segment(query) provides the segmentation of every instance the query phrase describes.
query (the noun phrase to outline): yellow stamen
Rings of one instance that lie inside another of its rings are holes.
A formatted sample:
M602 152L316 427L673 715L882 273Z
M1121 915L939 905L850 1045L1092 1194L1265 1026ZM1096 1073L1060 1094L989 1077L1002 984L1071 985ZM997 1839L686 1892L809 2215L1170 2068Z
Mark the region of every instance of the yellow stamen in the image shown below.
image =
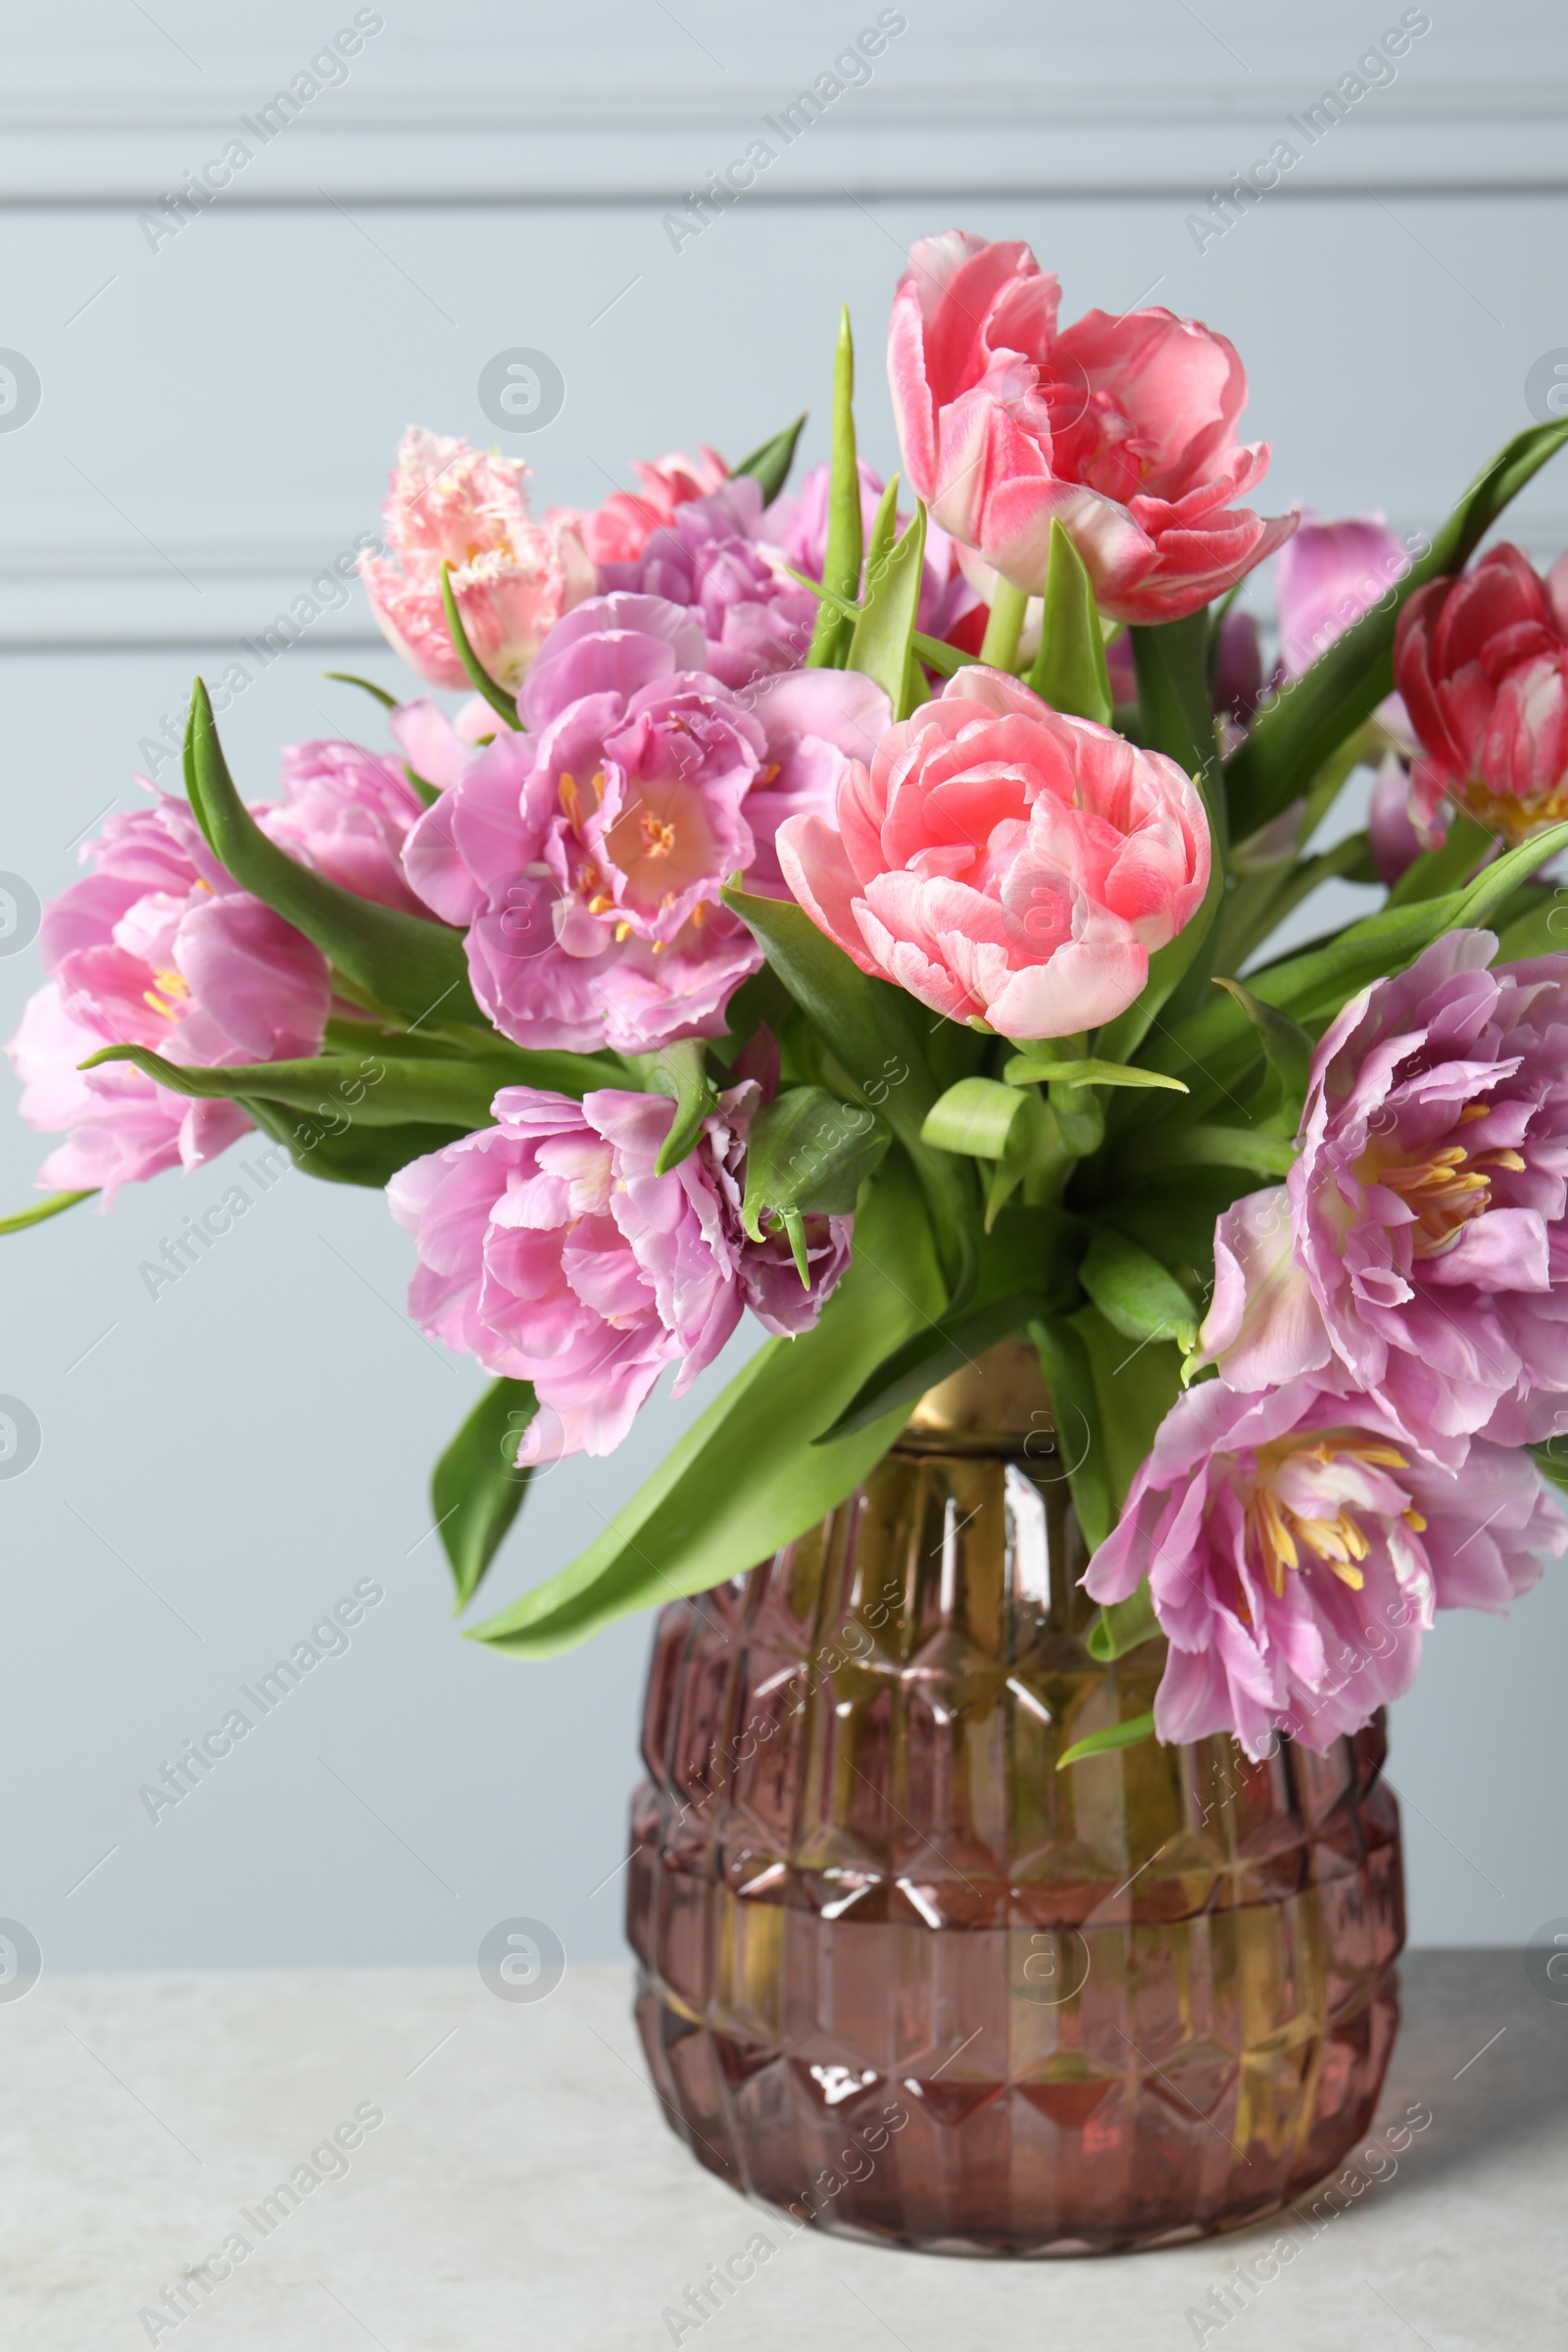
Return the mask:
M622 943L630 934L632 927L628 920L623 919L616 924L614 931L614 939L617 944Z
M1414 1533L1422 1533L1426 1531L1428 1522L1423 1514L1413 1507L1405 1509L1400 1515Z
M675 825L651 813L644 813L640 826L644 856L650 858L665 858L675 849L677 837Z

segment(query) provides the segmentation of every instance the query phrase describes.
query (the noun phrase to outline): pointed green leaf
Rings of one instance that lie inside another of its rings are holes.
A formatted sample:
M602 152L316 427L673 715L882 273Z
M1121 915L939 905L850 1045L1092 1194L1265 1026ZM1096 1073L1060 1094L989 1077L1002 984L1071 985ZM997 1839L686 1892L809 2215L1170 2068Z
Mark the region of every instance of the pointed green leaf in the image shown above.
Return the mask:
M1039 1055L1030 1049L1007 1062L1004 1074L1009 1088L1055 1081L1074 1089L1098 1084L1116 1089L1153 1089L1187 1093L1185 1083L1140 1065L1111 1062L1092 1056L1065 1058Z
M717 1095L706 1072L706 1050L702 1040L685 1040L669 1045L645 1059L637 1057L645 1072L646 1091L659 1093L675 1102L677 1112L656 1161L656 1174L664 1175L683 1161L697 1143L704 1121L716 1106Z
M813 1330L794 1340L773 1339L755 1355L579 1560L472 1632L468 1638L520 1654L545 1655L569 1647L624 1613L700 1591L750 1569L817 1524L878 1461L906 1418L902 1406L858 1432L818 1446L811 1442L830 1425L872 1368L939 1309L942 1288L920 1196L897 1158L889 1158L858 1215L853 1264Z
M1091 1553L1105 1540L1114 1523L1102 1418L1090 1358L1082 1336L1073 1321L1056 1313L1031 1321L1029 1328L1051 1396L1057 1443L1079 1525Z
M1088 1736L1068 1746L1057 1760L1056 1771L1091 1757L1135 1745L1154 1737L1154 1717L1152 1709L1137 1716Z
M516 1445L537 1411L536 1395L530 1383L497 1378L489 1386L436 1462L431 1477L431 1503L455 1582L459 1610L471 1598L522 1501L532 1471L516 1466Z
M1530 427L1505 445L1466 491L1419 562L1307 669L1261 710L1227 767L1227 794L1240 830L1249 832L1269 820L1302 791L1340 744L1393 689L1392 650L1399 612L1412 592L1433 578L1461 571L1479 542L1505 507L1568 439L1568 420Z
M1091 1655L1100 1663L1107 1664L1161 1634L1162 1630L1154 1613L1146 1577L1132 1595L1122 1601L1102 1605L1099 1621L1089 1634L1087 1643Z
M756 1119L748 1136L742 1223L754 1240L762 1240L762 1218L771 1212L781 1217L854 1213L861 1183L878 1167L891 1140L887 1130L864 1105L847 1103L818 1086L805 1086L784 1090Z
M903 716L912 633L921 585L925 527L925 508L917 502L913 520L883 559L874 575L868 567L864 604L851 637L845 665L867 674L887 692L895 712Z
M0 1219L0 1236L31 1228L61 1213L87 1199L95 1197L99 1187L81 1191L53 1193L26 1208Z
M467 1132L492 1123L491 1102L502 1087L534 1080L519 1072L510 1055L408 1059L375 1054L359 1061L335 1056L214 1067L173 1064L147 1048L124 1044L99 1050L82 1063L83 1069L119 1061L129 1062L168 1091L193 1099L249 1102L255 1097L316 1114L332 1125L393 1126L409 1122L454 1123Z
M862 561L862 522L854 411L854 350L848 308L842 309L835 358L832 415L832 442L827 530L822 586L824 592L805 666L842 666L851 632L830 600L835 597L854 600L859 592Z
M1105 657L1103 635L1087 567L1059 518L1052 518L1041 643L1027 682L1054 710L1110 725L1113 713L1113 702Z
M885 487L874 514L871 528L866 541L863 560L865 590L857 624L865 614L870 586L881 579L897 536L897 501L900 477L896 471Z
M1163 1265L1120 1233L1103 1228L1095 1235L1078 1272L1084 1289L1113 1330L1132 1340L1172 1340L1186 1351L1196 1344L1198 1317L1185 1292Z
M185 744L186 779L193 808L210 848L237 883L260 898L312 940L341 972L382 1006L417 1023L439 1012L444 1020L463 1019L488 1029L473 998L460 930L382 906L338 887L296 861L270 841L244 808L226 766L204 682L196 679Z
M515 697L494 680L479 662L470 644L451 581L451 564L444 562L440 569L443 610L452 643L470 684L513 730L521 730Z
M357 674L330 670L321 673L324 678L337 682L347 683L365 692L380 704L383 709L393 710L399 707L397 698L384 688Z
M770 505L783 489L792 467L799 438L808 416L804 411L791 424L753 451L733 468L733 476L747 476L759 481L764 507Z

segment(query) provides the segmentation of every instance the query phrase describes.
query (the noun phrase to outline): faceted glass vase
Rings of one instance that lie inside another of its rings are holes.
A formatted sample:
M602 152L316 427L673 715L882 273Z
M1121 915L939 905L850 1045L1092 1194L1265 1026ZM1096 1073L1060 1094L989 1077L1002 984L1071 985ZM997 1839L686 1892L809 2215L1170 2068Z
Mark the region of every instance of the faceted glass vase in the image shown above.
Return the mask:
M944 2252L1045 2256L1160 2245L1246 2225L1281 2206L1336 2166L1369 2127L1397 2025L1396 1959L1403 1939L1402 1862L1382 1720L1320 1757L1288 1741L1254 1765L1229 1738L1105 1752L1056 1772L1066 1744L1150 1707L1164 1660L1158 1640L1103 1666L1086 1645L1099 1612L1077 1586L1087 1559L1033 1353L1010 1343L928 1396L892 1450L827 1520L740 1580L662 1610L656 1632L642 1740L648 1778L634 1797L627 1928L639 1963L638 2023L662 2110L699 2161L740 2189L838 2234Z

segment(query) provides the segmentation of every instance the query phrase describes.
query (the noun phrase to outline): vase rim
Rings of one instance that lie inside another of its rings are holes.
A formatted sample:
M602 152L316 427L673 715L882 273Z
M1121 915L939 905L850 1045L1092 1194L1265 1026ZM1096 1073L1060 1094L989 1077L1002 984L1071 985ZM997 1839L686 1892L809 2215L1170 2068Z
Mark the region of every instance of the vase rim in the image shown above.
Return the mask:
M1037 1348L1027 1340L1011 1339L1000 1342L924 1394L894 1445L899 1452L977 1452L1045 1456L1056 1450L1055 1421L1050 1393L1041 1371Z

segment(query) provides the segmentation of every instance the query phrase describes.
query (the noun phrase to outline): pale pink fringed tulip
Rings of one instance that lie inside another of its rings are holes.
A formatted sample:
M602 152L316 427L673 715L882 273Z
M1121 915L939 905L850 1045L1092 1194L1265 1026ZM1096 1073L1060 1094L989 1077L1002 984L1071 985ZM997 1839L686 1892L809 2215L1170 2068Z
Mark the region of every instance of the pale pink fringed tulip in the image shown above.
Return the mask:
M1235 504L1267 471L1268 447L1240 444L1235 428L1248 392L1243 364L1226 338L1158 307L1114 318L1095 310L1058 333L1056 278L1041 271L1030 248L951 231L916 243L895 298L889 344L890 378L907 477L940 524L1018 588L1035 595L1044 589L1053 519L1060 519L1088 568L1102 612L1129 622L1153 623L1188 615L1230 587L1291 536L1294 514L1267 520Z
M376 619L392 646L432 685L460 689L468 683L445 619L441 590L441 565L451 564L454 596L471 648L487 673L510 692L518 690L543 638L562 614L595 591L595 568L581 541L567 524L537 522L529 515L524 485L527 467L496 453L474 451L467 443L410 427L400 444L383 520L389 556L365 555L360 568Z
M1202 900L1211 868L1208 828L1197 788L1176 763L1090 721L1058 714L1016 678L976 665L958 671L936 700L885 733L869 766L854 760L838 788L836 825L817 813L796 816L779 829L778 852L786 882L815 922L866 972L890 978L935 1011L1022 1040L1070 1035L1113 1018L1143 990L1150 955L1178 934Z

